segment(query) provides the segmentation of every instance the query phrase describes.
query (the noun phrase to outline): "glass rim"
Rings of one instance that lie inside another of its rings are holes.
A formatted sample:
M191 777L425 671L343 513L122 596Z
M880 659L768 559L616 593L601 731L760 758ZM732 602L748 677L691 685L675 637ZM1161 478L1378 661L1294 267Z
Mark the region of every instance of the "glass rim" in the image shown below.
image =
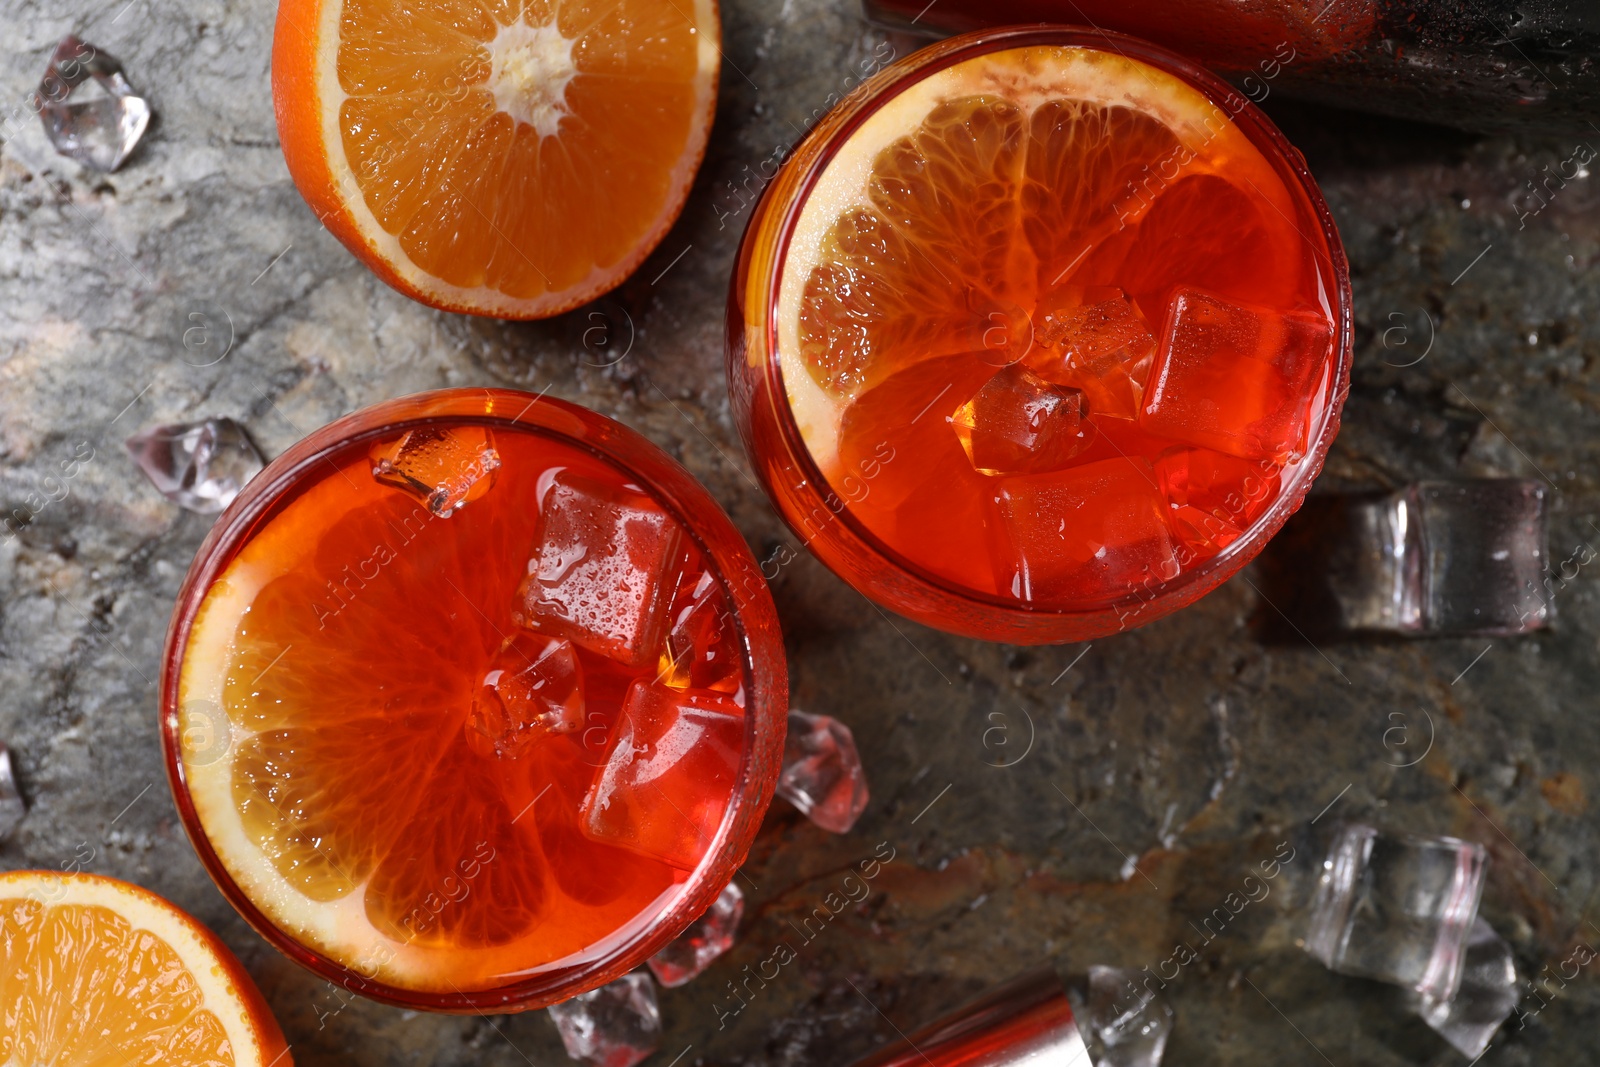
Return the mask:
M787 723L787 670L773 602L757 561L728 515L692 475L660 447L615 419L562 399L501 388L452 388L405 395L358 409L302 437L250 481L217 520L200 545L178 593L164 643L159 688L160 734L168 783L184 829L208 876L246 922L273 947L321 978L370 999L400 1008L457 1014L533 1010L600 986L642 965L709 907L742 865L774 793ZM257 906L220 860L191 798L181 748L178 699L182 664L195 619L208 591L257 531L277 514L315 466L366 441L419 426L469 424L549 437L588 454L634 480L673 516L723 587L741 644L746 695L746 742L728 806L700 864L659 910L623 922L637 928L602 956L569 965L550 963L538 974L490 988L442 992L411 989L386 982L328 956L280 926ZM752 626L751 614L765 615L771 626Z
M995 52L1031 47L1078 47L1121 55L1187 81L1227 114L1291 189L1300 191L1314 212L1328 254L1313 246L1313 258L1333 276L1318 278L1333 304L1334 336L1325 384L1316 396L1326 398L1320 428L1308 436L1308 447L1291 480L1282 480L1276 498L1241 537L1195 567L1159 584L1146 596L1137 591L1068 608L1043 607L975 590L933 573L889 545L856 516L846 501L828 510L866 550L884 560L940 600L1001 615L1024 628L1031 620L1103 617L1127 607L1176 596L1198 599L1248 564L1302 504L1339 429L1341 410L1349 389L1354 340L1353 302L1347 257L1327 204L1303 157L1254 102L1219 77L1185 57L1139 38L1111 31L1063 23L1035 23L977 30L942 39L907 55L862 82L809 130L790 154L791 161L811 149L817 153L787 197L771 241L769 272L758 320L766 355L759 372L764 376L783 440L802 477L838 498L838 492L818 466L796 423L785 384L778 341L779 299L792 237L813 189L846 141L877 111L914 84L963 61ZM762 224L758 214L751 219L746 238ZM756 464L764 481L769 475Z

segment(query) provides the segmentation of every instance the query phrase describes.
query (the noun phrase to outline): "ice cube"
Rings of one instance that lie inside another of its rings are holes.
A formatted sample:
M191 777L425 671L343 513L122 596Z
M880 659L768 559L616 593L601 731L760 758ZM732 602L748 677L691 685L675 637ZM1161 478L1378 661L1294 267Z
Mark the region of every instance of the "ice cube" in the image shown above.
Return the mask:
M1329 517L1315 544L1317 567L1336 607L1340 629L1421 634L1514 633L1536 630L1548 622L1556 593L1573 575L1548 569L1547 489L1534 481L1491 479L1418 483L1388 494L1344 494L1328 507Z
M697 867L720 826L740 766L746 734L742 708L722 692L677 689L639 680L628 690L604 764L582 805L579 825L586 836L599 842L620 846L688 871Z
M1438 1001L1451 999L1459 986L1467 940L1479 903L1488 856L1482 846L1454 838L1383 834L1368 825L1354 824L1341 828L1327 855L1312 904L1305 950L1337 972L1393 983Z
M55 151L97 171L115 171L131 154L147 128L152 113L147 102L134 93L117 59L69 34L57 44L33 101Z
M951 424L973 468L984 474L1033 473L1059 469L1090 445L1094 432L1083 391L1047 382L1019 363L1001 370L951 416Z
M1514 633L1538 628L1548 620L1557 577L1564 583L1571 578L1548 566L1547 487L1530 480L1486 479L1417 483L1414 500L1423 551L1421 605L1426 628L1437 633Z
M1166 450L1156 460L1155 471L1168 505L1167 515L1175 534L1189 547L1204 555L1214 554L1242 536L1244 531L1277 497L1279 484L1278 465L1270 460L1245 460L1208 449L1180 447Z
M0 742L0 841L9 836L26 814L26 805L18 788L13 769L9 748Z
M474 426L424 427L408 431L397 440L375 446L371 453L374 477L381 482L406 490L425 503L431 512L440 517L447 517L464 505L483 496L492 486L495 471L501 466L501 460L488 429Z
M1430 997L1417 997L1415 1007L1426 1023L1465 1056L1474 1061L1483 1054L1496 1032L1515 1008L1520 998L1518 975L1511 948L1480 916L1475 919L1467 941L1460 985L1454 997L1442 1000Z
M848 726L833 717L790 710L783 765L776 788L777 794L790 802L819 827L836 834L849 833L870 800L868 786L852 733Z
M631 1067L650 1056L660 1044L662 1030L655 986L648 973L636 971L597 989L578 995L547 1009L560 1035L567 1054L573 1059L585 1061L597 1067Z
M743 682L743 667L738 634L722 588L710 571L700 571L683 575L671 609L671 625L661 667L662 681L675 688L711 689L732 694L738 691Z
M1137 971L1094 965L1089 968L1088 1028L1094 1067L1159 1067L1173 1023L1173 1011L1164 998L1148 988L1147 976Z
M1177 577L1179 566L1165 514L1165 503L1148 460L1119 457L1048 474L1000 478L994 495L1009 542L1009 557L998 561L1000 572L1013 574L1010 592L1021 600L1040 601L1118 598L1140 587Z
M263 458L242 426L232 419L218 418L196 423L161 425L138 432L125 441L125 447L137 466L163 495L187 510L211 515L226 509L246 483L264 468Z
M732 947L744 907L744 895L735 883L730 882L707 911L680 936L648 960L648 966L663 987L673 988L686 984L700 974L718 957Z
M1139 311L1125 293L1117 289L1062 286L1043 297L1034 336L1035 346L1026 363L1048 380L1084 391L1090 409L1097 417L1135 420L1156 351L1154 336Z
M1281 312L1235 304L1195 289L1178 291L1168 310L1165 337L1156 358L1139 416L1140 425L1151 432L1249 459L1285 457L1300 451L1310 408L1310 391L1329 354L1333 327L1324 315L1307 312Z
M555 476L543 496L534 558L529 562L529 573L517 593L514 616L519 625L568 638L578 645L634 668L655 662L664 647L668 603L675 585L681 537L679 524L652 499L640 493L600 483L565 470Z
M507 639L474 696L469 721L468 740L480 755L514 759L523 754L539 739L547 735L573 733L583 726L585 719L583 679L576 653L567 640L523 631Z

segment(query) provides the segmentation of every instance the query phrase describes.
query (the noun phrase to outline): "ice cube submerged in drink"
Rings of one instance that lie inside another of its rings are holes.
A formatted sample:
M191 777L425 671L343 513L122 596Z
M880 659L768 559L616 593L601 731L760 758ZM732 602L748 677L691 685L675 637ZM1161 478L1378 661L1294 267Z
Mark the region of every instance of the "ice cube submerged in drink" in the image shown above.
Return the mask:
M828 563L881 602L939 627L1011 640L1075 639L1149 620L1197 597L1247 561L1301 499L1333 434L1349 368L1348 276L1337 235L1302 160L1242 97L1184 61L1133 39L1049 29L969 35L913 55L848 101L798 149L752 219L735 283L729 367L742 428L778 507ZM801 484L814 469L822 488Z
M581 408L519 394L477 390L427 394L358 414L308 440L261 476L203 549L181 602L168 657L168 744L180 807L213 874L263 933L381 998L423 1007L531 1006L591 987L644 961L715 899L747 847L780 765L785 708L781 641L760 571L726 518L682 470L638 436Z

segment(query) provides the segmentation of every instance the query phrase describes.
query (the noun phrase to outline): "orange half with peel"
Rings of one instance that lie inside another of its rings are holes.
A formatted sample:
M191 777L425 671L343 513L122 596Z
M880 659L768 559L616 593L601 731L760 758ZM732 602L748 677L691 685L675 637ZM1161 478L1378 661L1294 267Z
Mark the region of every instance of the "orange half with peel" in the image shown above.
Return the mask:
M543 318L582 304L620 284L658 244L680 212L705 148L715 106L720 30L715 0L284 0L278 10L272 62L273 93L283 153L296 185L325 226L383 280L407 295L435 308L515 319Z
M292 1067L284 1037L256 987L229 950L191 916L147 890L104 876L13 870L0 875L0 1063L66 1067L91 1064L159 1064L182 1067Z

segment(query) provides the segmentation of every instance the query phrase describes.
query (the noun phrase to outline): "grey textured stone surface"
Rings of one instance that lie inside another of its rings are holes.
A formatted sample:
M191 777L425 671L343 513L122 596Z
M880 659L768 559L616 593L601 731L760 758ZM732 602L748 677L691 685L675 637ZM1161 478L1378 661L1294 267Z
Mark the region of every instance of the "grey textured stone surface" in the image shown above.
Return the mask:
M434 313L387 290L322 230L293 189L278 150L268 88L271 6L219 0L0 1L2 113L22 105L56 40L70 30L116 54L158 113L145 142L120 173L102 177L52 155L32 117L7 124L0 156L0 504L19 532L0 531L0 723L32 810L0 851L0 868L77 866L147 884L203 918L241 955L280 1017L298 1063L565 1063L554 1028L542 1013L499 1019L431 1017L340 998L257 939L208 882L178 824L159 762L154 684L170 602L209 521L166 504L131 468L119 441L141 426L223 414L243 421L269 456L343 412L396 394L455 384L546 388L632 424L683 460L727 507L759 556L786 560L772 586L788 633L795 705L850 722L871 777L873 801L852 835L831 838L777 803L746 868L749 903L740 944L691 985L662 993L666 1063L838 1065L1042 959L1080 975L1094 962L1157 969L1183 940L1198 953L1167 989L1177 1013L1170 1064L1448 1064L1453 1054L1380 987L1330 975L1296 948L1294 919L1325 831L1344 816L1480 841L1493 855L1483 912L1512 944L1524 974L1552 976L1483 1059L1484 1065L1591 1062L1600 995L1592 964L1562 985L1575 945L1600 943L1596 851L1600 597L1591 565L1560 589L1555 625L1533 637L1310 646L1282 628L1246 573L1182 614L1091 646L1022 650L955 639L883 616L798 549L754 486L729 418L720 369L725 282L747 210L738 192L885 43L844 0L727 4L721 100L709 155L684 218L635 277L600 306L632 351L616 366L582 340L586 317L515 326ZM1268 103L1321 179L1351 255L1360 330L1352 395L1321 487L1388 486L1419 478L1500 475L1546 477L1554 487L1554 562L1600 540L1599 215L1592 178L1573 182L1538 214L1519 220L1524 184L1575 146L1548 140L1486 139L1291 106ZM881 841L896 851L863 900L806 941L794 930ZM1207 942L1203 925L1259 862L1295 850L1270 890ZM726 987L788 940L797 956L736 1015Z

